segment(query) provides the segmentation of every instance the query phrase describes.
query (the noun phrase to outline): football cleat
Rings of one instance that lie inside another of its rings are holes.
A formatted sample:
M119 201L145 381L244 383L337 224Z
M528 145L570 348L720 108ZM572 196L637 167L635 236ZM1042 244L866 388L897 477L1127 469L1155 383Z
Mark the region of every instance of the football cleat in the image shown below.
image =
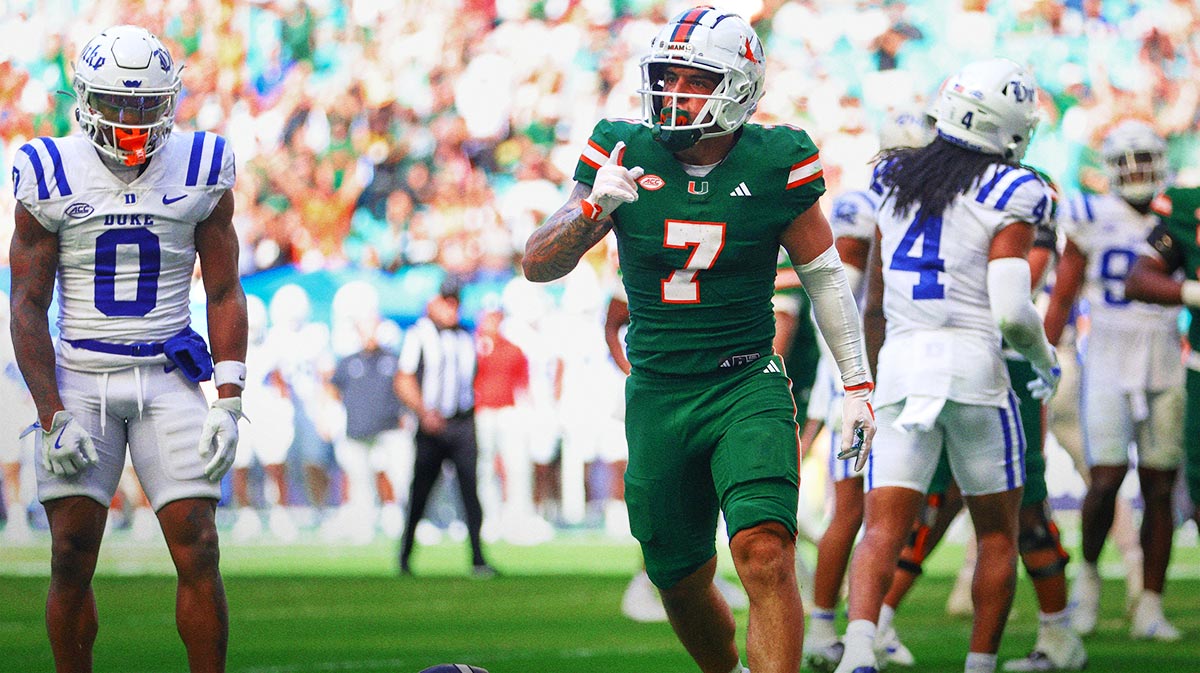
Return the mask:
M803 662L806 667L818 673L833 673L838 666L844 653L845 647L843 643L835 640L826 644L807 648L803 655Z
M1040 650L1036 649L1023 658L1007 661L1003 665L1001 670L1012 673L1030 673L1056 671L1079 671L1084 669L1087 663L1087 656L1080 645L1079 649L1066 653L1066 657L1057 662L1048 654Z
M1145 600L1139 600L1133 614L1131 628L1131 637L1140 640L1154 640L1164 642L1173 642L1181 639L1182 635L1178 629L1167 620L1160 607Z
M893 627L889 626L886 630L878 634L875 643L875 647L877 660L886 666L893 665L908 667L915 665L915 658L909 649L900 641L897 633Z
M636 622L645 623L667 622L668 618L658 593L643 570L632 578L623 595L621 607L622 614Z

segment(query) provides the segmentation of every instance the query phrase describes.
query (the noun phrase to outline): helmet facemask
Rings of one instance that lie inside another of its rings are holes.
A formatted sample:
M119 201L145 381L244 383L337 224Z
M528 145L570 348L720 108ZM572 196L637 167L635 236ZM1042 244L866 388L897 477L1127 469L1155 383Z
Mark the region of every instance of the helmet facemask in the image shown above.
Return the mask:
M168 51L156 37L141 27L124 25L111 27L95 37L83 48L75 65L73 85L77 100L76 117L84 133L102 154L128 166L139 166L164 146L173 124L181 83L178 69Z
M78 121L85 132L102 153L128 166L140 165L163 146L172 126L176 107L177 91L154 94L141 91L107 92L85 87L79 94Z
M673 152L685 150L704 138L718 137L735 132L752 115L763 92L762 46L752 28L736 15L725 15L710 8L697 8L680 14L653 39L650 54L641 61L642 87L637 91L641 95L643 124L651 128L653 137ZM692 68L716 74L720 79L710 93L666 92L665 75L670 66ZM705 103L694 117L679 105L688 99L702 99Z
M1168 169L1166 157L1167 146L1164 140L1149 124L1136 120L1125 120L1118 124L1106 134L1101 146L1101 153L1107 169L1112 189L1130 204L1145 205L1164 187L1168 180Z

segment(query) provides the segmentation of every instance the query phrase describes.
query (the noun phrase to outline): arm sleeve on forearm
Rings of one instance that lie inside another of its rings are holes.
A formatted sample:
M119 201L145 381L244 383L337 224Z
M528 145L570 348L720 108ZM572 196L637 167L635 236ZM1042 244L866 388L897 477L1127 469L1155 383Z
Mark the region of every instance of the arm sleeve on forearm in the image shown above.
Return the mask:
M1054 358L1051 347L1046 338L1041 319L1030 297L1031 274L1027 260L1017 257L998 258L989 262L987 279L991 313L1003 336L1009 344L1036 366L1046 368L1053 366Z
M810 298L816 323L838 366L844 386L859 385L870 379L865 366L864 345L860 318L855 299L841 261L833 246L811 261L795 268L803 286Z

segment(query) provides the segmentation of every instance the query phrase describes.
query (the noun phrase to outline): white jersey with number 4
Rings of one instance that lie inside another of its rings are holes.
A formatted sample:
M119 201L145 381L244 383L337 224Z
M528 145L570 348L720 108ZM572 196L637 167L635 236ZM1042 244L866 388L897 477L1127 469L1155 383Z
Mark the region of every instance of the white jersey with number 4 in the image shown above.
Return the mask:
M17 200L49 231L59 235L58 289L60 309L57 321L61 336L57 361L65 368L86 371L112 371L135 364L166 363L165 356L134 357L69 346L64 340L88 339L111 344L159 344L190 326L189 290L196 257L194 234L196 225L210 215L222 194L233 186L235 175L233 151L223 138L210 132L172 133L163 148L150 159L142 174L127 184L113 174L84 135L35 139L20 148L14 159L13 178Z
M988 254L995 234L1014 222L1042 223L1053 214L1051 189L1030 169L998 164L986 171L975 186L955 198L943 213L929 217L918 217L919 203L906 213L896 213L894 198L886 195L878 213L884 283L884 309L887 320L887 335L879 357L875 403L879 408L918 395L968 404L1006 407L1010 383L1001 351L1001 336L991 312L987 280ZM883 192L877 183L872 189Z
M1088 259L1080 297L1087 302L1090 324L1085 365L1090 365L1092 380L1123 390L1162 390L1183 385L1178 324L1179 307L1156 305L1125 299L1125 282L1141 247L1159 219L1153 212L1143 215L1118 196L1073 194L1059 212L1059 224L1068 237Z

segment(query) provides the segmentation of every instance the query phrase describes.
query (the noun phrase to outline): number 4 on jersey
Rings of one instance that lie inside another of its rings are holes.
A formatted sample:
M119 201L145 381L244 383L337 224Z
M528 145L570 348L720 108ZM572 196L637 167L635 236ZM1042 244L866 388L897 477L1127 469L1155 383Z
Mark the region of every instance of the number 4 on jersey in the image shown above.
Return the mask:
M939 281L939 272L945 271L945 262L940 256L940 240L943 221L941 216L929 217L918 214L899 243L892 257L889 268L900 271L909 271L918 273L918 282L913 286L912 295L914 300L943 299L945 287ZM919 255L912 254L918 238L923 239Z

